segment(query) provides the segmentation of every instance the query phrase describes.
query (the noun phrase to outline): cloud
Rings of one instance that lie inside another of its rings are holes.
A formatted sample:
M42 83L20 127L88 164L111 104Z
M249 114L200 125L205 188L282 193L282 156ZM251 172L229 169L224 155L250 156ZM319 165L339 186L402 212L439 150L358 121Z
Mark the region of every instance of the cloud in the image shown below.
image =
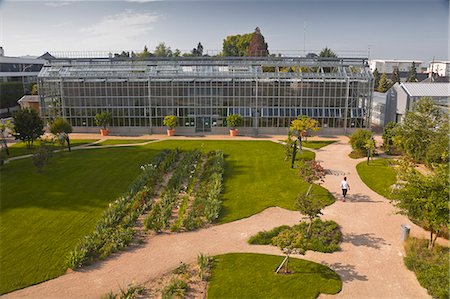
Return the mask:
M68 2L65 2L55 1L53 2L47 2L43 4L46 6L57 8L66 6L72 3Z
M104 17L103 19L91 26L80 29L80 33L82 34L82 42L92 48L92 45L100 45L104 48L114 49L126 47L136 43L136 40L143 40L139 43L143 43L149 32L153 29L153 25L159 20L161 16L150 12L137 12L130 10L125 11L125 12Z

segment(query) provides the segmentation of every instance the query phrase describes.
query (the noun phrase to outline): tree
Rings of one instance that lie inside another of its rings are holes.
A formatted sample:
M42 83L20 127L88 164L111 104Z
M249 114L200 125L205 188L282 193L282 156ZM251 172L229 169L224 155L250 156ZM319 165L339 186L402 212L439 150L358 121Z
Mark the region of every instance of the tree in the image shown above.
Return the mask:
M389 89L390 85L390 84L385 73L384 72L381 76L378 86L377 91L384 93L385 92Z
M51 151L44 142L42 142L33 154L32 160L33 164L36 168L38 173L41 173L45 165L48 164L48 161L51 155Z
M232 114L228 116L227 116L226 120L227 124L227 126L231 128L233 130L235 130L237 126L238 127L241 126L243 122L243 118L241 115L237 114Z
M200 41L195 49L194 47L191 52L192 56L196 56L198 57L203 56L203 47Z
M171 47L166 46L164 42L160 42L156 47L154 53L152 54L156 57L172 57L173 54L170 48Z
M302 151L302 136L306 135L308 130L316 131L320 130L319 123L317 120L309 118L310 117L304 116L298 116L297 120L292 120L290 129L298 139L300 151Z
M105 111L102 112L95 115L95 119L96 125L103 128L103 130L106 130L111 121L111 115L109 112Z
M438 235L449 224L449 213L450 213L448 200L449 190L449 170L447 166L442 164L437 166L431 174L425 176L417 172L411 164L403 160L397 169L398 175L400 182L397 189L394 189L393 195L394 197L393 201L400 213L423 223L425 228L430 231L429 248L433 248Z
M239 35L241 34L228 36L223 40L223 47L221 55L224 56L228 56L232 57L235 56L248 56L248 50L252 37L252 33L248 33L248 34Z
M448 149L444 140L448 140L448 131L444 131L448 128L449 115L441 109L436 106L431 99L425 97L413 104L413 109L407 112L401 124L395 129L393 139L394 145L401 149L410 157L419 162L425 162L431 143L435 149L441 148L442 152L435 152L434 154L448 159ZM437 146L436 144L442 143L444 146Z
M175 51L173 53L173 57L177 57L181 56L181 51L179 49L175 49Z
M338 57L336 53L331 50L330 48L326 47L324 48L323 48L319 54L319 57L328 58L336 58Z
M285 161L287 161L292 157L293 153L294 140L292 139L292 135L291 131L288 131L288 135L286 140L285 141L285 146L284 144L285 150Z
M379 84L380 79L380 75L377 69L375 69L373 73L374 79L374 85L375 89L377 89Z
M169 128L170 130L174 130L172 129L176 128L178 119L177 118L177 117L173 115L169 115L165 117L163 121L164 126L170 127Z
M72 133L72 127L70 123L66 120L62 118L57 118L51 123L50 128L50 132L56 136L60 142L61 146L63 146L65 141L67 143L69 151L71 151L69 133Z
M393 86L396 83L400 83L400 78L399 69L395 67L392 72L390 80Z
M414 60L409 70L406 82L417 82L417 72Z
M272 239L272 244L277 246L286 254L285 258L279 266L276 271L277 274L281 268L285 265L285 273L288 273L289 269L288 268L288 264L289 256L294 253L305 254L307 244L305 243L305 239L302 234L298 233L296 230L290 229L286 229L280 233Z
M268 56L269 52L268 51L268 44L266 43L264 38L260 31L261 30L258 26L253 33L252 36L249 46L248 55L254 57L259 57L264 56L262 57Z
M115 52L114 57L119 58L126 58L130 57L130 52L123 51L120 53L116 53Z
M143 52L135 54L138 56L136 57L143 58L147 58L153 56L153 54L149 52L147 47L145 44L143 51Z
M350 139L349 141L354 152L356 152L360 154L364 154L366 150L366 146L368 142L372 137L372 133L369 130L365 129L357 129L354 133L350 135Z
M42 135L44 134L44 125L43 121L39 116L37 112L33 110L26 108L28 109L22 109L16 112L13 117L14 127L14 132L13 136L17 139L21 140L27 144L27 147L31 147L34 141Z
M395 132L396 128L398 124L394 122L391 122L387 123L383 130L382 138L383 140L383 147L386 153L391 155L394 151L394 146L393 139Z

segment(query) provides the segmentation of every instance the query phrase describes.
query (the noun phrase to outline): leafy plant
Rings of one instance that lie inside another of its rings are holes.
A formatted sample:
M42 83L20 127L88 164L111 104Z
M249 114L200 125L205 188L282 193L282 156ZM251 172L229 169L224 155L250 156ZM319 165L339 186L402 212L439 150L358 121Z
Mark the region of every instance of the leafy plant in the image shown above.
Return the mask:
M243 117L241 115L237 114L232 114L228 116L227 116L226 120L227 124L227 126L232 128L233 130L242 125L243 121Z
M37 147L35 151L32 158L33 164L36 168L38 173L41 173L45 165L47 165L50 157L51 157L51 150L45 143L41 143L38 148Z
M354 133L350 135L350 141L349 141L354 152L362 153L365 157L366 146L368 141L372 138L372 134L369 130L365 129L357 129Z
M208 280L211 267L211 266L213 259L211 256L205 255L201 253L197 255L197 262L199 269L199 277L203 280Z
M176 277L172 277L172 278L169 283L169 284L164 287L162 293L162 297L163 299L182 298L184 297L188 287L186 282L185 281L181 279Z
M31 147L34 141L42 135L44 134L44 124L42 119L41 119L36 111L29 109L21 109L13 115L14 131L13 136L17 139L19 139L26 143L28 147Z
M175 128L176 128L178 119L176 116L172 115L168 115L167 117L166 115L163 122L164 126L170 127L168 128L171 129L171 130Z
M95 121L97 126L101 127L105 130L106 130L111 121L111 115L109 112L105 111L95 115Z
M62 118L57 118L51 123L50 128L50 132L55 135L56 135L62 147L65 141L66 142L67 142L69 150L70 151L71 149L70 144L69 133L72 133L72 127L70 123L66 120Z

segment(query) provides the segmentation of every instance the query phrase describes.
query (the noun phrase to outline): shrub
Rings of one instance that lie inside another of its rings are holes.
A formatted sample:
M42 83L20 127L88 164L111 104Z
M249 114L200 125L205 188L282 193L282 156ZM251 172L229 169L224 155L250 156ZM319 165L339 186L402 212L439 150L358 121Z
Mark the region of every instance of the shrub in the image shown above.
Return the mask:
M177 275L186 274L188 271L188 265L186 263L182 262L181 262L179 266L175 269L173 270L173 274L179 274Z
M372 134L369 130L363 129L357 129L350 137L350 141L349 141L354 152L365 153L366 149L366 145L368 141L372 138Z
M213 261L213 258L207 255L200 253L197 257L197 262L199 269L199 277L203 280L208 280L212 261Z
M37 172L41 173L45 165L47 165L50 157L51 157L51 150L45 143L41 143L39 146L34 152L32 159L33 165L37 168Z
M278 227L277 227L269 231L263 231L258 233L250 238L248 241L249 244L258 245L271 245L272 239L274 237L278 235L282 231L286 229L290 229L290 227L286 225Z
M162 294L162 298L165 299L179 298L183 298L187 290L187 284L184 280L174 277L172 277L172 278L168 285L166 285L163 289Z
M241 115L237 114L232 114L228 116L227 116L226 120L227 124L227 126L232 128L233 129L242 125L243 121L243 117Z
M309 237L304 239L306 244L305 249L310 250L328 253L339 250L339 244L342 239L342 234L337 223L333 221L322 221L317 219L312 222ZM305 222L300 222L299 224L292 227L284 226L277 227L269 231L260 232L256 235L251 237L248 242L251 244L266 245L276 245L274 242L274 238L278 237L282 232L291 231L285 235L288 236L295 236L299 235L303 236L307 236L307 232L309 223Z
M405 247L406 255L404 259L405 264L409 270L414 271L420 284L427 289L429 294L434 298L449 298L450 283L448 277L450 269L449 264L449 248L437 245L431 250L427 249L428 244L427 240L422 240L413 238L409 238L405 243Z
M111 115L109 112L105 111L95 115L95 122L97 126L101 127L105 130L106 130L111 121Z
M163 121L164 126L166 126L170 128L168 129L172 129L176 128L178 119L176 116L172 115L169 115L165 117Z

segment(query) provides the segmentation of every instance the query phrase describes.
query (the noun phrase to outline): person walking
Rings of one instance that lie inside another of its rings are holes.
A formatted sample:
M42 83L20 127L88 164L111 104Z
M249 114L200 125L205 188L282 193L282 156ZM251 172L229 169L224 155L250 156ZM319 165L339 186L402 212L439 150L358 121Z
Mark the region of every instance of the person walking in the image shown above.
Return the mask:
M350 190L350 187L347 181L347 177L343 177L345 178L341 181L341 186L343 197L343 202L347 201L346 200L347 191Z

